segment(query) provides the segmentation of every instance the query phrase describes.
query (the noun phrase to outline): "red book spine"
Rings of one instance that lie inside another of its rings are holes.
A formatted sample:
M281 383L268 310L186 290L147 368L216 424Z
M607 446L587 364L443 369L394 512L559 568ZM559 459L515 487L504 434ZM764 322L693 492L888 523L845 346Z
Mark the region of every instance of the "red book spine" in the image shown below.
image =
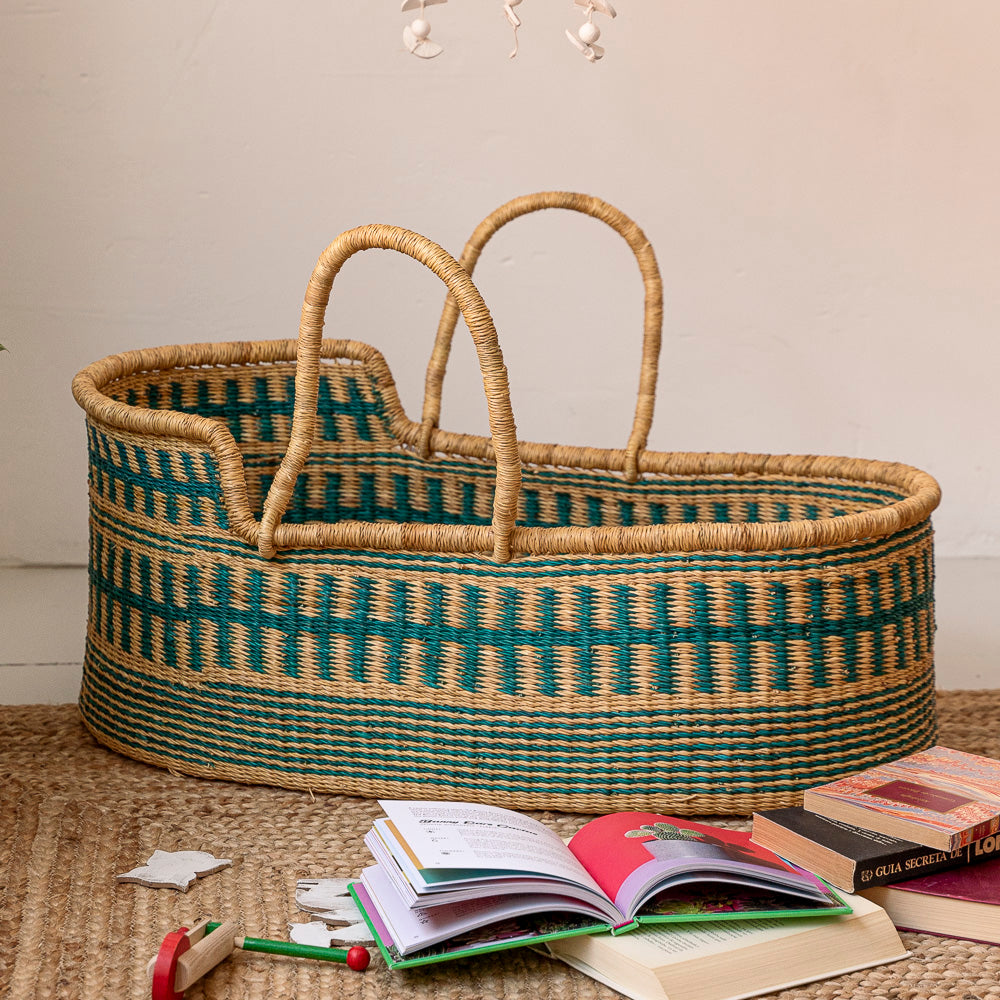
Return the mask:
M956 846L961 847L982 839L1000 830L1000 817L995 817L978 824L964 834L960 835L962 842Z

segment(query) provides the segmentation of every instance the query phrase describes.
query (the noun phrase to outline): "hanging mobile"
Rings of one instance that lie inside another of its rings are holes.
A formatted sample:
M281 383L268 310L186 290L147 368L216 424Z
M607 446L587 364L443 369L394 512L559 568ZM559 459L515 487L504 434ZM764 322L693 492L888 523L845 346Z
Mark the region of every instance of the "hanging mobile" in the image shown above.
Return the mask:
M403 12L419 9L419 16L403 29L403 40L408 51L421 58L428 59L433 58L443 52L443 47L429 39L431 27L428 21L423 17L425 6L447 3L447 0L403 0L401 8Z
M599 12L613 19L617 16L613 7L604 0L574 0L574 6L583 9L587 16L587 20L578 30L575 34L567 28L566 35L569 40L584 56L587 60L593 63L602 58L605 52L604 48L596 44L601 35L600 29L593 21L594 12Z
M512 8L520 4L523 0L506 0L504 7L504 12L509 23L513 29L514 39L514 48L509 54L509 58L514 58L518 52L518 30L522 22Z

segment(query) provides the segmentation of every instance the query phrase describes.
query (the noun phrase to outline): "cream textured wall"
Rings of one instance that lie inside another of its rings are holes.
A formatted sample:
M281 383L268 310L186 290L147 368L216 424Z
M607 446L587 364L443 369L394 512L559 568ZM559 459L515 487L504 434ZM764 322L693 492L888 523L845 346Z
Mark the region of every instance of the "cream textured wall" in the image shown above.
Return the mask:
M605 61L589 66L562 37L580 19L567 0L524 0L520 56L511 62L501 0L455 0L427 11L446 53L425 63L402 51L399 0L152 2L145 0L0 0L0 310L0 463L0 563L83 563L86 557L84 420L68 392L72 373L93 359L122 349L173 342L294 336L304 284L319 251L341 230L370 221L392 222L423 232L457 253L480 216L514 195L551 187L598 193L636 218L656 247L665 282L666 319L659 399L652 448L821 452L900 460L934 472L946 494L936 520L941 555L998 556L1000 250L999 3L990 0L620 0L618 20L604 26ZM502 231L476 278L495 316L509 369L521 437L603 445L623 444L631 416L641 317L641 284L625 245L591 220L547 213ZM443 295L434 278L409 260L369 253L348 263L335 288L330 332L375 343L386 355L411 416L419 412L422 377ZM471 352L462 339L446 385L444 427L481 431L486 417Z

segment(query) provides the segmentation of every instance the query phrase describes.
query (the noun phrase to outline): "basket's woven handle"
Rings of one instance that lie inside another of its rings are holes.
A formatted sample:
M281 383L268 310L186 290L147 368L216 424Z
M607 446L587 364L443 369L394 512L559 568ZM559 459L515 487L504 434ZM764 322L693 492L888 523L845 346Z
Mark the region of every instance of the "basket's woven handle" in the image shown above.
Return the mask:
M559 208L577 211L605 222L626 240L637 259L645 289L644 328L639 386L634 420L627 446L624 472L628 481L634 481L638 474L639 455L646 445L653 415L662 324L662 282L653 250L642 230L628 217L615 207L597 198L572 192L541 192L514 199L496 210L480 223L465 246L460 262L471 276L486 242L503 226L520 216L544 209ZM431 453L431 439L440 419L442 386L460 306L449 293L440 320L433 352L426 373L421 436L418 449L423 458Z
M511 409L508 380L492 318L469 274L446 250L419 234L393 226L369 225L344 232L322 253L307 287L298 337L293 418L290 442L264 502L257 548L264 559L273 557L276 550L275 534L292 495L295 483L310 453L316 426L321 344L325 313L334 279L345 262L357 252L374 248L395 250L418 260L442 279L461 312L475 341L487 398L490 425L497 472L493 511L493 556L500 563L510 559L510 536L514 525L521 482L521 471L515 425Z

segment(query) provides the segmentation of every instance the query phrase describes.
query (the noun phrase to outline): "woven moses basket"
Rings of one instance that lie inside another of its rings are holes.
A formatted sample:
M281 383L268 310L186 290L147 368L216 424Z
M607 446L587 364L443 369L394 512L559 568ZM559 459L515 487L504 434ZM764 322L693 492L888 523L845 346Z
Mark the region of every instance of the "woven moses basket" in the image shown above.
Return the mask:
M931 476L905 465L831 457L666 453L644 450L653 408L661 319L661 285L653 252L640 228L611 206L580 194L548 193L515 199L482 222L458 262L430 240L390 226L368 226L344 233L322 254L306 291L299 340L174 346L117 354L87 367L74 380L74 395L88 415L91 514L90 611L81 712L97 739L128 756L194 775L358 795L459 799L572 811L642 808L675 813L740 813L797 802L803 788L930 745L935 739L931 514L940 494ZM489 236L517 216L552 206L581 211L612 225L632 246L645 282L644 356L634 425L626 449L604 450L517 442L497 332L470 275ZM353 253L370 248L396 249L432 269L449 291L429 370L423 421L407 419L381 353L355 340L322 340L324 313L335 277ZM491 439L437 428L443 375L459 310L474 337L489 405Z

